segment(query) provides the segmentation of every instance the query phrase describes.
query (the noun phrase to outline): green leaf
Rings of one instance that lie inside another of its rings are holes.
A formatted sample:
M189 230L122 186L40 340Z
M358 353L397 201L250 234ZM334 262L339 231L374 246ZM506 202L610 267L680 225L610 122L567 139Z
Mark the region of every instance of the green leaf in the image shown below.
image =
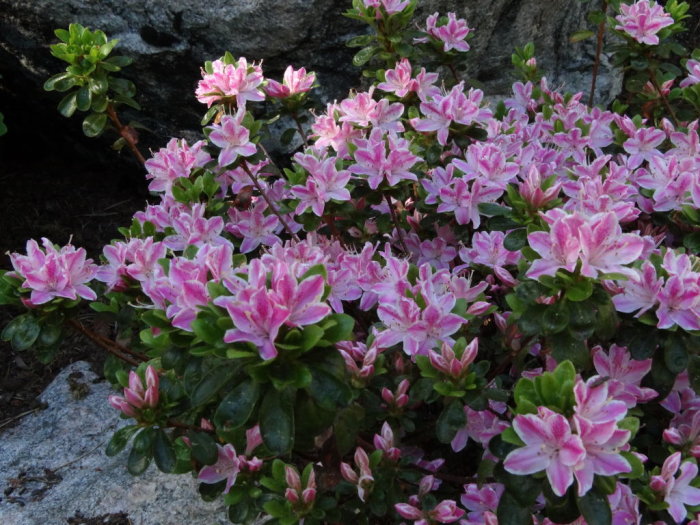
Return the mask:
M206 375L201 379L194 389L191 395L191 403L194 408L202 405L208 401L219 392L219 390L225 386L236 372L236 368L229 366L219 366L214 368Z
M14 350L19 351L23 351L33 346L40 334L41 327L35 318L30 314L24 314L12 320L4 329L2 333L2 340L10 341Z
M571 301L578 302L584 301L591 297L593 293L593 282L589 279L583 279L583 280L575 282L572 286L566 289L565 295L567 299Z
M519 228L512 231L505 237L504 242L504 246L507 250L515 252L520 251L523 247L527 245L527 229L523 228Z
M344 455L354 448L360 425L365 415L365 410L360 404L353 404L348 407L339 411L334 422L334 432L337 448L340 455Z
M352 60L354 66L360 67L367 63L374 55L378 50L379 48L375 46L370 46L363 48L357 53L355 55Z
M238 428L244 425L252 413L259 397L260 393L260 389L259 384L251 379L247 379L236 386L222 401L219 405L216 411L213 419L216 426L221 428L232 429Z
M570 43L577 43L592 37L595 36L595 32L588 30L582 30L574 32L569 38Z
M567 360L571 361L578 370L586 370L589 366L591 358L585 342L577 339L567 332L563 332L552 335L547 338L547 345L552 349L552 356L557 362L561 362Z
M596 490L592 489L584 495L577 498L578 507L586 521L587 525L611 525L612 521L612 513L607 498Z
M77 108L77 90L65 96L58 104L58 110L63 116L67 117L71 117L75 112Z
M695 355L690 358L688 366L688 374L690 385L696 393L696 394L700 393L700 356Z
M218 450L216 442L213 436L206 432L199 432L191 431L187 433L190 440L192 457L199 462L206 465L210 465L216 463L218 456Z
M324 339L325 340L331 343L336 343L338 342L352 339L352 333L354 328L355 320L350 316L346 314L332 314L325 319L335 321L335 325L330 327L325 330Z
M82 86L78 91L76 97L76 105L78 110L83 111L88 110L91 104L91 100L92 96L88 86Z
M82 127L84 134L89 137L95 137L101 134L105 127L107 120L107 115L104 113L92 113L83 120Z
M667 338L663 345L664 349L664 361L668 369L675 374L678 374L682 372L687 368L689 360L689 353L685 343L685 339L683 336L676 334L670 334Z
M499 501L498 507L496 512L499 525L532 525L532 509L528 506L522 506L514 496L510 492L506 491L502 495Z
M487 202L485 203L480 203L478 206L478 210L480 214L489 217L504 216L504 217L512 215L512 211L510 208L493 203Z
M202 317L200 313L200 316L192 322L192 328L195 334L196 335L205 342L211 345L215 345L222 342L225 332L225 330L220 327L209 317Z
M312 378L311 382L307 388L308 392L321 408L333 410L340 406L346 406L350 401L352 397L352 392L349 386L345 382L338 379L325 371L318 368L311 367Z
M58 342L61 336L62 332L62 324L45 324L41 329L39 336L36 341L39 345L44 347L53 346Z
M137 425L128 425L118 430L111 438L106 448L105 453L108 457L114 456L125 448L131 438L141 427Z
M620 455L625 458L630 465L632 469L629 473L622 474L623 477L630 479L636 479L644 475L645 470L643 464L639 458L635 455L630 452L626 451L621 451Z
M449 443L453 439L455 435L466 423L466 417L464 411L464 407L461 401L455 400L445 407L438 418L436 424L436 435L439 441L443 443Z
M294 403L295 391L291 390L280 392L271 387L263 399L259 413L261 435L264 443L274 455L282 455L288 453L292 449L294 437Z
M163 472L168 473L172 472L175 468L177 460L173 444L168 436L163 429L158 429L155 434L153 453L156 465Z
M150 464L152 458L155 429L151 427L147 427L137 434L134 440L127 464L127 468L130 474L134 475L138 475L144 472Z

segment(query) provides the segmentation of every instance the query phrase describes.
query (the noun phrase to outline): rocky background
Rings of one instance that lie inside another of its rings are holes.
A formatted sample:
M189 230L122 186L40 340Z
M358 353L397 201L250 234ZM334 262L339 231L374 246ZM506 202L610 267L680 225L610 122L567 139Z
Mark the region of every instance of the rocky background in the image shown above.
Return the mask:
M367 30L363 24L340 16L350 5L350 0L212 0L208 2L179 0L0 0L0 110L13 133L4 142L26 142L25 129L30 127L34 145L37 141L56 144L57 129L72 141L58 150L65 151L89 143L88 150L101 150L80 136L79 119L74 117L69 125L54 109L61 95L42 91L44 80L64 67L49 54L48 46L57 41L52 31L73 22L104 30L110 38L119 38L118 53L134 57L134 64L124 72L138 87L137 99L143 108L137 119L154 132L142 135L143 144L159 148L172 136L187 136L200 131L198 124L204 109L192 96L204 61L219 58L226 50L250 60L263 60L264 75L278 79L288 64L315 71L322 87L317 94L323 102L346 96L348 89L359 86L359 70L350 64L353 50L344 46L346 40ZM430 13L454 11L475 29L469 60L469 76L491 94L506 94L512 81L511 55L513 48L532 41L536 44L538 62L554 85L565 85L568 90L588 89L594 42L570 44L569 35L587 26L585 15L598 1L571 0L423 0L414 19L421 24ZM604 65L598 88L603 101L620 88L620 77Z

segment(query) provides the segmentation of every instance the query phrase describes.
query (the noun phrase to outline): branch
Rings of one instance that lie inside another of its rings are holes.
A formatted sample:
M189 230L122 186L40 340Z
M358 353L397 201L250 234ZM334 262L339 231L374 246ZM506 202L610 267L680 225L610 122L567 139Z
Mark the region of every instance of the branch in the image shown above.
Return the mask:
M603 18L598 26L596 50L595 59L592 72L591 88L588 102L589 108L593 106L594 97L599 69L600 63L600 59L602 52L607 16L608 4L608 0L603 0L602 6Z
M127 125L123 125L120 120L112 103L109 103L107 107L107 114L117 129L120 136L124 139L132 153L141 164L144 165L146 161L136 145L133 128Z
M71 319L66 322L71 328L84 335L97 344L120 359L134 366L138 366L141 362L145 362L149 360L148 356L132 350L118 343L96 333L90 330L78 321Z
M406 246L404 237L404 233L402 229L399 224L397 216L390 197L387 193L383 193L388 205L391 217L396 229L400 244L405 254L409 255L409 251Z
M294 233L286 220L269 198L267 194L264 190L255 176L249 168L245 160L243 160L241 164L242 168L246 172L256 188L258 190L270 209L278 218L287 232L295 241L299 242L299 237Z

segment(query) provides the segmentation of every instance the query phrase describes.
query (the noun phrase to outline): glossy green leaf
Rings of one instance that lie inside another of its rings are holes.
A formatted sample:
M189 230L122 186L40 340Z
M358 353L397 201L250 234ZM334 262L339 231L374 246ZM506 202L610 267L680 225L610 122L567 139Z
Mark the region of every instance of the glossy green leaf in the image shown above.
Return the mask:
M175 450L173 444L168 436L163 429L158 429L155 434L153 449L153 454L156 465L163 472L168 473L172 472L175 468L177 460Z
M251 379L248 379L238 384L222 401L219 405L214 416L214 422L217 427L232 429L238 428L244 425L252 413L260 395L260 385Z
M217 444L213 436L206 432L201 432L189 431L188 436L190 441L192 457L202 464L209 465L214 464L218 458L218 451Z
M144 472L150 464L153 454L153 448L155 429L151 427L147 427L137 434L134 439L132 448L127 463L127 468L130 474L134 475L138 475Z
M131 438L141 427L137 425L128 425L118 430L111 438L106 448L105 453L108 457L114 456L125 448Z
M104 113L92 113L83 120L82 127L84 134L89 137L95 137L99 135L103 132L107 122L107 115Z
M191 402L193 407L198 407L210 400L227 384L235 373L237 369L231 366L219 366L212 369L201 379L194 389L191 395Z
M504 246L507 250L515 252L520 251L523 247L527 245L527 229L523 228L519 228L514 230L507 234L504 240Z
M346 382L338 379L324 370L313 367L311 369L312 378L307 390L320 407L331 410L335 409L340 406L346 406L350 401L352 397L352 391Z
M445 407L438 418L436 424L436 435L439 441L443 443L448 443L453 439L455 435L466 423L466 417L464 411L464 405L459 400L455 400Z
M291 451L294 439L294 402L295 392L289 390L280 392L271 387L264 397L260 407L259 416L260 431L264 443L274 455L282 455Z
M71 117L75 112L77 108L77 90L68 94L60 101L58 106L58 110L63 116L67 117Z
M586 521L587 525L612 525L612 513L606 496L599 493L596 489L591 489L584 495L577 498L578 507Z
M76 100L76 106L78 110L83 111L88 110L91 105L92 95L88 86L83 86L77 91Z
M522 506L519 502L511 493L506 491L502 495L499 501L496 513L499 525L532 525L532 509L528 506Z
M364 48L363 48L358 52L355 55L352 60L354 66L360 67L367 63L374 55L379 49L375 46L369 46Z

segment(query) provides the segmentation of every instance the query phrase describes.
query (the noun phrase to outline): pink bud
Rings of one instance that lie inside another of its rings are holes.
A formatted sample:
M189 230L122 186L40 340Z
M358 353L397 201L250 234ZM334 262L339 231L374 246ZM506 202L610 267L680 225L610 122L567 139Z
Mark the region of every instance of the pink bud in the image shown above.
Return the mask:
M423 514L421 510L413 506L406 503L399 503L394 505L395 510L401 517L412 520L418 520L422 518Z
M296 491L301 491L301 481L298 473L296 469L289 465L285 465L285 480L288 486Z
M142 408L144 405L144 401L142 397L143 393L144 395L143 389L140 393L136 393L136 392L129 388L124 388L124 395L127 402L136 408Z
M308 505L314 501L316 497L316 489L314 488L306 488L302 493L302 500L304 504Z
M248 460L247 461L247 467L249 471L254 472L260 470L263 464L262 460L256 457L254 457Z
M299 501L299 497L296 491L288 487L285 491L285 497L290 503L295 504Z
M146 391L144 397L144 405L147 407L156 407L158 403L159 399L159 392L157 388L149 387Z
M341 462L340 467L340 472L343 478L350 483L357 484L359 478L357 474L348 463Z
M655 475L657 476L652 476L650 483L650 487L655 491L660 492L664 492L666 488L666 481L661 476Z
M246 431L246 444L245 455L248 455L254 451L258 446L262 444L262 439L259 426L257 424L253 427L252 427Z
M431 475L427 475L420 479L419 486L419 490L418 494L420 498L431 492L433 489L435 478Z
M484 301L477 301L468 307L467 313L473 315L480 315L485 314L492 305L488 302Z
M451 523L457 520L465 514L464 510L457 507L456 502L452 500L443 500L430 512L430 516L435 520L441 523Z
M153 388L158 391L159 383L159 378L158 374L156 370L153 366L149 365L146 370L145 375L147 388Z
M131 390L136 393L140 398L144 394L144 390L142 382L140 377L132 370L129 374L129 379L128 383Z
M209 420L205 418L201 418L200 423L200 427L204 430L213 431L214 427L210 420Z
M136 412L134 409L123 397L114 395L109 395L108 400L109 404L114 408L121 411L129 417L136 418Z

